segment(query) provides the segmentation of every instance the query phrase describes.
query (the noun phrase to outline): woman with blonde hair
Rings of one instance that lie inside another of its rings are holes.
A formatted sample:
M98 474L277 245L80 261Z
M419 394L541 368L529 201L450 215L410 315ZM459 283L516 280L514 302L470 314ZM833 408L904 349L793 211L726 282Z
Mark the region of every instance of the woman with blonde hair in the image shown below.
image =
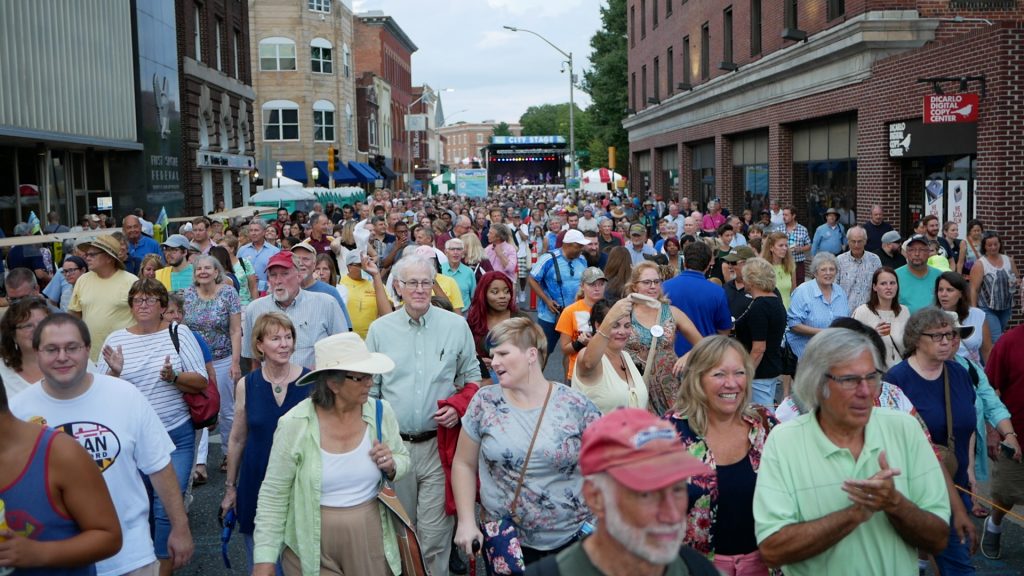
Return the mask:
M789 248L787 233L773 232L766 237L762 244L761 257L773 265L776 276L776 288L780 293L784 306L789 309L791 302L791 295L793 291L799 284L796 275L796 266Z
M678 332L692 345L698 344L702 337L695 325L683 311L669 303L662 290L663 277L659 265L647 260L633 268L630 281L626 286L627 297L636 294L645 300L633 306L631 317L632 331L626 343L625 350L642 374L649 396L649 409L658 415L662 415L669 410L675 401L679 384L677 375L683 366L674 350L674 342Z
M753 494L767 435L778 422L766 407L751 404L754 364L741 343L726 336L716 335L702 340L690 353L675 406L667 418L674 426L688 452L708 465L715 473L691 478L688 485L690 507L684 543L709 557L723 575L750 574L767 576L768 572L758 550L753 513Z
M144 278L155 279L157 270L165 266L158 255L150 253L144 256L139 266L139 278L142 279Z
M472 232L468 232L458 237L463 242L465 250L464 249L463 263L473 270L478 284L482 281L483 276L494 269L487 258L483 247L478 236Z

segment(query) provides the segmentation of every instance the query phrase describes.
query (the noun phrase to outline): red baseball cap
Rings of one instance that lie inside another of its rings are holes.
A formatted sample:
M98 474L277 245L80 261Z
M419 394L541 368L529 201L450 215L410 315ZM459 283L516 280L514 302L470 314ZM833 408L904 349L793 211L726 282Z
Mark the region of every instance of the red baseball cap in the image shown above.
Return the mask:
M270 258L266 267L267 270L275 266L279 266L287 268L295 268L295 265L293 261L293 256L291 252L281 251Z
M709 467L686 451L673 426L669 423L644 410L636 408L622 408L609 413L590 425L583 433L579 464L582 474L589 475L604 472L626 487L636 491L648 491L661 489L693 476L714 473Z

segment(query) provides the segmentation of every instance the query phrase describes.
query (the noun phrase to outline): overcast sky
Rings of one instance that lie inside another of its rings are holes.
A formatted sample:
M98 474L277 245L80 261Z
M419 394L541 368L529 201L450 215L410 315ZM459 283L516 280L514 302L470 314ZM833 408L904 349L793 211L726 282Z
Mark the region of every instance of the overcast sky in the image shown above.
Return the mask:
M560 72L562 56L540 39L528 33L503 30L504 25L531 30L545 37L561 50L572 53L578 82L582 80L582 70L590 68L590 38L601 25L600 8L605 2L598 0L352 0L355 13L379 9L393 17L419 49L412 57L413 85L425 83L437 89L453 87L455 91L441 94L448 123L490 120L516 122L530 105L569 102L569 74ZM583 109L590 103L589 96L577 89L575 95L577 105Z

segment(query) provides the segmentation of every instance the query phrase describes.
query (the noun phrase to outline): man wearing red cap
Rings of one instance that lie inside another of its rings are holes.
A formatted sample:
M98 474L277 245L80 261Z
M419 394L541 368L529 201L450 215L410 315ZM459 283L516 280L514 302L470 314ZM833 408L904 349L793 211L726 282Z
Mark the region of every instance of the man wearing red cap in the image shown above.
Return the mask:
M718 574L712 564L697 552L683 545L688 505L687 481L691 476L713 473L706 465L687 453L671 425L642 409L625 408L614 411L594 422L583 433L579 464L585 479L583 495L596 520L596 527L592 535L555 556L549 556L527 569L527 575L541 576L549 574L623 576L672 576Z

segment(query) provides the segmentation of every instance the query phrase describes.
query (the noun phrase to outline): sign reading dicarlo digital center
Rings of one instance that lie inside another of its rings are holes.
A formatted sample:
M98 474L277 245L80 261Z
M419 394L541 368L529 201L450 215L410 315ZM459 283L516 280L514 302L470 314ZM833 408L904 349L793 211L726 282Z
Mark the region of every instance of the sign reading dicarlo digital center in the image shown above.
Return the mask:
M927 124L938 123L971 123L977 121L979 109L979 95L971 93L964 94L932 94L924 97L923 123Z

